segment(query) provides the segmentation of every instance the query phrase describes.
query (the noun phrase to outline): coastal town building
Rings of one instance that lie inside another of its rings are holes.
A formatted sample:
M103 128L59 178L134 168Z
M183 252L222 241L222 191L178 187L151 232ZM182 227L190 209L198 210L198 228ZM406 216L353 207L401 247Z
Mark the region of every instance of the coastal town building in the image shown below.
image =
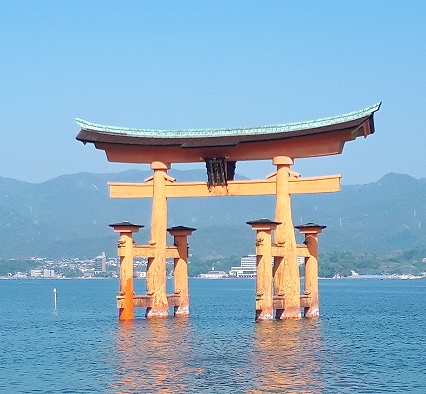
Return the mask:
M33 269L35 270L30 270L30 277L33 278L52 278L57 277L54 270L48 269Z
M95 268L95 272L98 273L105 273L106 271L106 257L105 252L102 252L101 255L98 256L94 258Z
M200 274L199 277L205 279L223 279L228 277L230 275L224 271L215 271L213 266L211 270L207 273Z
M230 268L229 275L230 277L243 278L256 278L256 262L257 256L254 254L250 254L242 257L240 262L240 266L234 266ZM304 263L304 257L299 256L297 257L298 267L302 266ZM274 264L274 259L271 257L271 264Z
M240 266L231 267L229 274L231 277L244 278L256 278L256 260L257 258L255 254L250 254L242 257L240 262ZM271 264L273 264L273 257L271 260Z

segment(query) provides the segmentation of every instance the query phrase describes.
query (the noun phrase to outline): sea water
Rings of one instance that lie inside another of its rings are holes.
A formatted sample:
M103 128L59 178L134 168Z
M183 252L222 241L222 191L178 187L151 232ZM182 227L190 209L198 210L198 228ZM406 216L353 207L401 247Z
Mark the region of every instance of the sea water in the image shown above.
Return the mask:
M350 393L426 393L426 315L424 309L426 298L426 280L400 280L356 279L320 280L320 319L254 323L255 280L243 279L208 280L191 279L189 283L190 297L190 317L146 320L142 309L136 309L136 319L131 322L118 322L115 302L118 280L0 280L0 392L9 393ZM144 293L145 281L137 279L134 290L139 294ZM53 288L57 288L57 309L55 313Z

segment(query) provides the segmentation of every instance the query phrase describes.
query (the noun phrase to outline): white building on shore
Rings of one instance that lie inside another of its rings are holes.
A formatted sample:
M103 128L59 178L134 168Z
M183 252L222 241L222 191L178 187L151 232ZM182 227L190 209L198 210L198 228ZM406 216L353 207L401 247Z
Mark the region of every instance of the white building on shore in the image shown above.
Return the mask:
M199 277L205 279L223 279L228 277L228 274L224 271L216 271L215 272L214 267L212 267L212 270L205 274L200 274Z
M256 255L252 254L250 255L244 256L241 258L240 265L239 267L231 267L231 271L230 269L229 274L231 277L244 278L255 278L256 276Z
M56 277L55 272L54 270L48 269L32 269L34 270L30 270L30 277L33 278L54 278Z
M257 256L253 254L241 257L240 267L231 267L231 270L229 272L229 276L233 277L242 278L256 278L256 262ZM298 266L304 264L304 257L297 256ZM271 265L274 261L273 257L271 259Z

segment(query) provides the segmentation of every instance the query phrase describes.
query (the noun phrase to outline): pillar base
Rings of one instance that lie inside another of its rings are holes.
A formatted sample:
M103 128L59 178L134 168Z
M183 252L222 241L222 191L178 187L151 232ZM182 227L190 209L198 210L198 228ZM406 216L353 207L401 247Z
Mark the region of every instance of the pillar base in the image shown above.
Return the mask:
M119 320L121 321L125 321L134 320L134 316L133 309L131 312L120 309L119 312Z
M305 308L304 315L305 318L310 319L318 319L319 317L319 309L317 308Z
M175 307L174 314L174 316L179 317L188 317L189 315L189 307Z
M271 321L274 319L272 313L264 313L260 310L256 310L255 321L258 322L267 321Z
M280 320L281 319L284 312L284 309L277 309L275 313L275 318L276 320Z
M301 316L300 309L295 309L297 310L284 310L280 317L280 320L301 320Z
M168 307L166 310L162 310L150 308L147 308L145 315L145 316L147 319L152 318L159 318L168 317Z

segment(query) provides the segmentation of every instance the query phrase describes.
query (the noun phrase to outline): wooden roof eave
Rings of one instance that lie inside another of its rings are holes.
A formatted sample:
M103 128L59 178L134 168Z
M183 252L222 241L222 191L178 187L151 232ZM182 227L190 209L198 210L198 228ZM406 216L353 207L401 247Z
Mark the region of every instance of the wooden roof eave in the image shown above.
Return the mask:
M93 143L97 149L105 150L109 161L135 163L149 163L156 160L160 160L172 163L180 163L196 162L208 157L226 157L230 160L257 160L270 159L278 155L284 155L296 158L321 156L341 153L345 142L356 138L374 133L373 113L380 107L379 103L371 111L363 116L340 123L324 124L318 127L287 131L275 131L271 133L251 133L235 135L225 135L191 138L151 138L101 130L92 130L88 128L82 128L76 138L84 143Z
M154 161L162 161L168 163L188 163L199 162L209 157L225 157L229 160L236 161L261 160L268 160L278 156L288 156L294 158L304 158L340 154L346 141L352 140L354 134L352 130L347 130L336 133L330 133L326 134L309 136L304 139L300 138L292 138L274 141L273 140L254 143L241 143L235 146L224 146L184 149L180 147L172 146L162 146L159 150L159 146L124 145L96 142L95 147L106 152L108 160L112 162L135 163L150 163Z
M77 136L76 139L84 143L93 143L100 142L112 144L127 145L158 146L179 146L182 148L199 148L215 146L234 146L240 143L246 143L251 142L255 143L274 140L278 140L294 138L302 138L306 136L340 131L349 129L356 130L365 123L370 117L368 116L362 118L343 123L309 129L263 134L250 135L228 136L189 138L154 138L142 137L91 130L86 129L82 129Z

